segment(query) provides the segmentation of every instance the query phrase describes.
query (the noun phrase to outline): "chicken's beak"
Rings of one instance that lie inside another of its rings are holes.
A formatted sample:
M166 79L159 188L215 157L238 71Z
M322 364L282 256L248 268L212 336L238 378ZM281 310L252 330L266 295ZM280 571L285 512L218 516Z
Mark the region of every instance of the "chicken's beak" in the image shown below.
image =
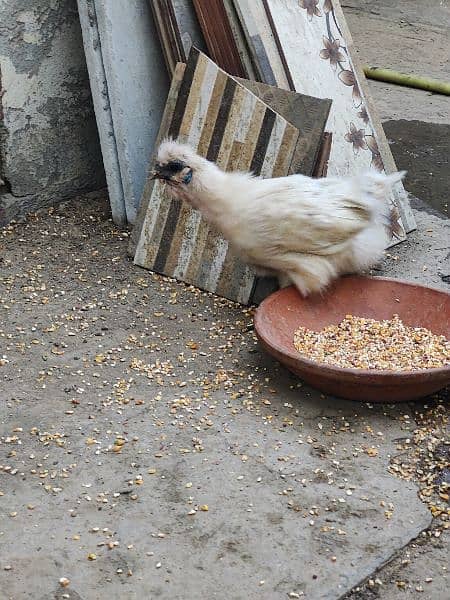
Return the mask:
M165 166L156 166L154 171L152 173L151 179L157 179L168 182L172 181L172 178L173 172L170 170Z

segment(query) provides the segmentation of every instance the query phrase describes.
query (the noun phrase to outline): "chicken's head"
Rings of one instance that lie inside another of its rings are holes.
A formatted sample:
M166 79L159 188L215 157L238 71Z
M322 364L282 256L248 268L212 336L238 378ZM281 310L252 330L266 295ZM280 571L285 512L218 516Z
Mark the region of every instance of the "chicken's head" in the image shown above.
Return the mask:
M161 179L173 186L188 186L195 175L196 170L200 167L202 159L196 155L194 151L188 146L172 140L166 140L160 146L158 150L156 163L153 178Z

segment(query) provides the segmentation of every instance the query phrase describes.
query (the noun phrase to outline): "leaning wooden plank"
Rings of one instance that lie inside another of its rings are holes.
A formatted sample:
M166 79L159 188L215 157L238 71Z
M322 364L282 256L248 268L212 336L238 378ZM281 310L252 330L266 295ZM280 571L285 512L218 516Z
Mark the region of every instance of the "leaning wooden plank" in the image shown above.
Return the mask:
M192 45L202 51L206 51L206 44L197 17L192 0L148 0L153 13L156 27L165 59L167 69L170 77L172 77L177 62L186 62L188 56Z
M197 15L208 49L209 56L223 69L228 73L235 76L244 77L249 77L238 51L232 30L229 23L226 10L221 0L193 0L193 2Z
M333 103L326 129L334 135L328 166L329 175L344 175L361 171L370 167L389 172L395 170L395 165L379 120L370 98L365 81L354 52L351 38L338 0L312 0L295 2L287 0L263 0L277 33L288 69L296 91L316 97L333 99ZM405 232L414 228L415 222L404 187L399 182L391 199L399 215L393 243L405 239Z
M376 141L376 146L371 143L371 138L368 139L367 144L372 152L375 165L376 165L377 153L382 159L385 171L389 173L397 170L397 168L388 141L386 137L375 105L371 96L367 80L364 74L363 68L358 59L354 47L353 40L340 4L338 0L333 0L330 13L339 25L343 37L347 42L347 51L352 60L356 80L360 90L373 131L373 136ZM414 215L409 202L409 198L401 182L395 189L394 194L394 198L396 206L399 212L401 222L407 234L416 228L416 223Z
M244 30L254 63L258 73L258 80L267 84L273 85L287 90L294 88L289 78L282 60L271 26L267 13L261 0L233 0L236 9Z
M300 132L289 173L298 173L312 177L321 143L324 130L331 108L331 100L314 98L258 82L238 78L238 81L289 122Z
M173 24L178 40L178 45L181 48L179 62L186 62L188 58L192 45L202 52L206 52L206 44L193 4L192 0L167 0L172 17Z
M312 176L317 178L327 177L329 159L331 151L332 141L332 132L325 132L322 137L322 141Z
M190 55L179 91L174 112L169 128L169 135L193 146L199 153L226 170L250 170L265 177L288 175L299 138L299 131L285 119L274 111L234 78L228 75L204 55L193 48ZM170 200L161 193L163 187L158 184L152 187L134 258L134 263L245 304L252 302L258 280L252 270L241 262L230 250L226 241L194 210L177 200Z
M247 38L244 31L243 25L236 10L236 7L233 0L223 0L223 4L233 36L235 41L236 47L240 57L246 73L246 77L250 80L257 81L259 78L259 73L257 68L253 61Z
M155 143L154 150L149 158L149 164L152 168L155 158L155 154L159 145L164 138L168 136L169 126L171 122L177 99L179 90L186 66L184 63L177 63L172 80L158 134ZM142 225L148 210L149 201L152 195L154 187L157 183L147 172L147 177L143 192L142 197L130 240L128 251L131 256L134 256L140 235L141 235ZM160 194L164 193L163 189Z
M172 76L177 62L181 60L179 56L179 50L176 44L176 40L171 29L170 15L168 11L168 4L166 0L152 0L150 3L154 19L155 26L157 30L168 73Z
M125 201L127 219L131 224L135 220L145 181L148 160L154 145L164 107L169 85L160 45L149 6L147 0L137 0L133 2L112 2L108 0L95 0L95 5L103 60L107 81Z
M94 0L78 0L78 7L84 47L95 113L99 135L113 221L119 226L123 226L127 222L124 195L119 164L117 147L113 123L107 82L103 62Z

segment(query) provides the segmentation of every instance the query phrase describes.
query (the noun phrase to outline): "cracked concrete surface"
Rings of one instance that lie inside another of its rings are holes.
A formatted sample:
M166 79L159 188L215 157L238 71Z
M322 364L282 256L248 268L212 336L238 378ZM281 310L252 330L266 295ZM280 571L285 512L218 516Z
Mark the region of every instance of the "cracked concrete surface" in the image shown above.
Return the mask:
M254 340L249 312L186 286L157 277L132 265L127 256L128 233L118 231L106 217L106 201L90 199L90 209L80 200L3 231L1 245L1 441L1 587L4 599L60 597L58 579L69 578L68 596L88 600L99 598L219 598L342 598L432 524L427 506L418 499L416 483L395 477L387 469L401 442L414 436L415 414L424 404L374 407L325 397L301 384L262 353ZM431 256L442 242L443 230L436 229L429 250ZM424 274L421 263L412 263L406 275L410 278ZM386 271L404 267L400 258L387 259ZM447 222L423 213L417 216L434 226ZM433 282L437 272L432 264L426 274ZM403 244L397 247L399 257L410 250ZM425 228L418 233L430 244ZM432 408L441 398L427 401Z

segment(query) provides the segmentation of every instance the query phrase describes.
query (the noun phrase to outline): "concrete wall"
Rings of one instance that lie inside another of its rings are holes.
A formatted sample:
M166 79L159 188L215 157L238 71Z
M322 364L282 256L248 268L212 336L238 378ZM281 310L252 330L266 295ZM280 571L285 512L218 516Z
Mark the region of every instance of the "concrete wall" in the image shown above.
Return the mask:
M0 178L4 182L0 189L0 225L27 213L83 192L98 189L105 185L104 172L90 92L77 9L76 0L0 0Z

